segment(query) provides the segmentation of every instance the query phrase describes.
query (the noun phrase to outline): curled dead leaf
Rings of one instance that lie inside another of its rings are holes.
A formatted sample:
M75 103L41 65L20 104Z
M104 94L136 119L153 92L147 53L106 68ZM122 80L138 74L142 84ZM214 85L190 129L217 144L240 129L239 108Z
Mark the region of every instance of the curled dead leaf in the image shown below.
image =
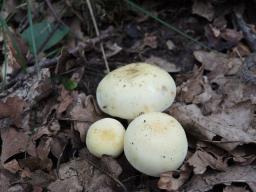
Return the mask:
M26 102L24 100L17 96L13 96L15 97L8 97L5 102L1 101L0 102L0 119L9 117L13 120L14 124L18 127L20 127L22 122L22 115L24 111L27 106Z
M193 104L187 105L181 103L177 103L172 106L169 112L183 125L187 132L193 135L197 138L203 140L212 141L213 143L226 150L231 151L241 144L252 143L256 143L256 130L251 126L252 116L251 118L253 106L247 103L228 109L221 111L221 112L205 116L197 105Z
M224 75L232 75L237 74L237 73L242 65L242 60L238 58L230 57L228 55L221 53L213 51L212 52L202 51L196 51L193 53L196 59L197 60L204 65L205 69L211 71L211 73L207 75L210 80L214 77Z
M4 168L12 173L17 173L17 172L22 170L20 166L19 165L18 161L15 159L12 160L8 162L3 165Z
M177 172L178 171L175 171L163 173L160 176L160 180L159 178L158 185L157 183L159 189L163 189L169 192L176 191L181 188L181 187L189 178L192 172L192 168L187 164L184 164L181 168L181 170Z
M195 0L193 4L192 11L193 14L196 14L207 19L208 21L212 21L213 17L214 19L214 15L215 13L214 8L211 3L212 2L206 1Z
M189 165L193 167L193 172L196 174L202 174L206 171L207 167L211 167L212 169L221 171L225 171L228 166L227 160L231 158L228 158L229 155L223 151L220 150L215 147L208 144L207 146L205 143L199 143L197 146L196 152L189 158L187 162L189 163Z
M184 189L186 192L203 191L208 191L218 184L224 184L229 185L232 183L237 183L235 182L248 184L252 191L255 192L256 190L256 167L254 166L238 166L234 167L230 167L224 172L218 173L220 172L206 173L202 175L195 175L185 184Z
M79 94L77 98L74 100L74 104L72 108L70 109L69 116L70 114L72 120L74 120L74 130L78 131L80 133L80 137L83 142L85 139L86 134L89 127L92 123L101 118L102 118L100 111L98 108L95 98L91 95L87 96L84 95L86 94Z
M4 163L14 155L24 152L28 152L31 156L36 156L35 146L32 142L29 136L23 132L19 131L18 132L15 128L9 127L11 128L6 128L1 130L1 138L3 143L2 144L1 162Z

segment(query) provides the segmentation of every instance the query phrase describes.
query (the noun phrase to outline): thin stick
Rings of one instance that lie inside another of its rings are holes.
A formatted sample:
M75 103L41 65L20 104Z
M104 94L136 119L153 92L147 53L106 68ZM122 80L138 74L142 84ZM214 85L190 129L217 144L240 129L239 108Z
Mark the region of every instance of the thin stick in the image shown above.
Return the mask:
M95 168L99 170L101 172L106 175L119 185L123 190L124 192L128 192L127 188L126 187L119 179L115 177L110 173L103 168L97 165L93 161L88 158L84 158L84 160L85 160ZM85 152L86 155L87 151L84 149L86 148L81 149Z
M97 36L100 36L99 30L97 24L94 14L91 4L90 0L86 0L87 4L92 20L96 33ZM107 72L109 73L110 71L107 59L103 45L102 41L101 43L100 41L100 46L101 50L105 65Z

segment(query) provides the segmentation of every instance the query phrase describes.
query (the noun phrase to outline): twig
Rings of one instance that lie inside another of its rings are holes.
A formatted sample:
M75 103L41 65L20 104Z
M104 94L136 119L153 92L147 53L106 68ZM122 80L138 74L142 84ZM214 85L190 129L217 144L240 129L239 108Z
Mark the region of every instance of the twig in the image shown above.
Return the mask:
M244 20L242 16L242 14L237 11L235 11L234 16L235 14L236 22L237 24L239 29L243 32L244 36L245 39L253 52L256 52L256 33L249 27L248 26L246 22Z
M96 34L99 38L100 35L96 20L94 14L91 4L90 0L86 0L88 8L89 8L89 10L93 23L96 33ZM107 59L103 45L102 41L101 43L100 41L100 46L101 50L105 65L107 72L109 73L110 71Z
M56 173L58 178L60 178L59 175L59 171L61 159L62 159L63 155L68 143L67 142L64 146L62 151L58 158L56 169Z
M55 9L54 9L50 0L46 0L46 3L50 10L52 14L57 21L64 26L68 26L61 20L61 17L60 19L58 15L55 11Z
M80 13L73 8L72 4L73 3L68 0L65 0L65 4L69 7L68 8L72 9L71 10L77 17L82 23L84 20Z
M91 160L87 158L84 158L87 162L97 169L101 172L108 176L110 178L115 182L122 188L124 192L128 192L128 191L125 185L118 179L111 174L109 173L105 170L99 166ZM88 153L85 149L85 148L84 146L83 151L86 153L84 154Z

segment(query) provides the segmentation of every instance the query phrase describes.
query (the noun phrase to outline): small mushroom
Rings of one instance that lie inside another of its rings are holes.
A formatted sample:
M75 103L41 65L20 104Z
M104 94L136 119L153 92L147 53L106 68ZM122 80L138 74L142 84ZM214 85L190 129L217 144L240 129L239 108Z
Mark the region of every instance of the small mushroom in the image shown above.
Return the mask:
M172 77L164 70L156 66L150 64L144 63L134 63L119 68L111 72L102 79L97 88L96 96L98 104L102 111L112 116L118 117L126 119L133 119L139 115L144 113L157 111L161 112L168 108L173 102L176 95L176 86L174 81Z
M123 151L124 137L125 130L122 124L118 121L114 119L110 118L105 118L95 122L89 127L86 138L86 144L88 149L90 153L97 157L101 157L104 155L115 157L119 156Z
M150 112L142 115L134 119L129 125L126 131L124 139L124 152L127 159L132 166L139 171L147 175L152 176L158 177L161 173L176 170L182 164L187 154L188 146L186 135L183 128L177 120L171 116L164 113L156 112Z

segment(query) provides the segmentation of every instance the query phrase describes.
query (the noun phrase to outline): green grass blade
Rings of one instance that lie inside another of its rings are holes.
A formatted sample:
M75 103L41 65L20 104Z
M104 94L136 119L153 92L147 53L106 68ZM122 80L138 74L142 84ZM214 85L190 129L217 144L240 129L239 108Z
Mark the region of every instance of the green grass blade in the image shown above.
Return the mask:
M38 61L37 52L35 40L35 35L33 27L32 15L32 11L31 4L30 0L27 0L28 13L28 17L30 28L29 27L30 31L30 32L32 43L32 53L35 59L35 63L37 71L38 78L39 78L40 70L39 62Z
M190 40L207 49L211 49L208 46L200 42L189 35L176 28L168 23L164 21L158 17L154 15L149 11L146 10L133 2L129 0L124 0L127 4L139 11L150 17L154 19L163 25L177 33L186 38Z

